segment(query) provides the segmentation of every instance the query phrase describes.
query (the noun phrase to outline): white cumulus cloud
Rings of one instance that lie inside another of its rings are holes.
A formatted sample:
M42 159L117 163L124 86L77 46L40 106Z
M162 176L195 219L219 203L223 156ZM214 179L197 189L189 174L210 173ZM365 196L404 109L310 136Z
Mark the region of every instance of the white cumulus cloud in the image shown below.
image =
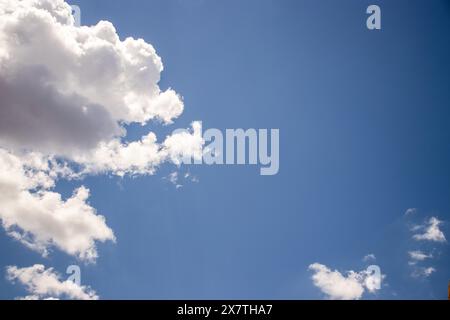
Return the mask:
M70 6L62 0L24 0L20 1L0 0L0 93L2 97L2 107L0 111L0 142L11 147L40 148L50 153L71 155L87 148L93 148L99 143L125 134L122 123L145 123L153 118L169 124L182 113L184 107L180 96L171 89L162 92L158 85L163 65L153 46L140 39L128 38L120 40L113 25L105 20L93 26L75 27Z
M115 241L115 235L104 219L88 202L89 190L84 185L76 189L71 197L65 199L54 189L58 179L75 178L81 179L88 174L150 175L165 161L179 165L182 157L201 157L203 142L200 122L193 122L191 130L175 133L158 142L155 133L149 132L137 141L124 142L127 133L126 126L133 123L146 124L151 120L169 125L183 113L184 105L181 97L172 89L162 90L158 85L164 66L152 45L141 39L128 38L120 39L112 23L103 20L92 26L76 26L69 5L63 0L0 0L0 151L0 221L8 234L28 247L47 255L50 248L55 247L84 261L95 261L97 255L96 242Z
M17 299L32 300L44 300L65 299L88 300L96 300L100 297L91 288L84 286L80 286L70 280L62 281L60 275L58 274L51 268L46 269L44 265L37 264L30 267L20 268L16 266L8 266L6 270L6 276L9 281L19 283L25 286L25 288L29 294L29 295Z
M69 199L63 200L60 194L47 190L54 185L57 169L48 159L42 158L37 155L27 161L10 153L0 149L0 218L3 226L9 235L29 247L47 255L49 247L54 246L69 254L74 255L85 261L94 261L97 256L95 241L115 240L113 232L107 225L103 216L96 214L96 210L87 203L89 190L84 187L79 187Z
M313 284L321 290L329 299L338 300L356 300L361 298L366 290L373 293L379 290L383 276L381 274L379 277L366 271L357 272L353 271L348 271L345 275L336 270L333 271L323 264L315 263L309 266L309 270L313 271L314 273L312 277Z
M122 143L119 139L112 140L106 143L100 143L98 147L89 152L73 157L74 161L84 166L83 173L88 174L108 173L109 172L121 176L128 174L132 175L153 174L157 166L168 160L179 165L185 157L190 158L198 159L202 157L202 148L204 141L201 132L201 122L196 121L192 123L192 130L185 129L168 136L162 143L158 143L156 135L152 132L145 136L139 141L135 141L128 143Z

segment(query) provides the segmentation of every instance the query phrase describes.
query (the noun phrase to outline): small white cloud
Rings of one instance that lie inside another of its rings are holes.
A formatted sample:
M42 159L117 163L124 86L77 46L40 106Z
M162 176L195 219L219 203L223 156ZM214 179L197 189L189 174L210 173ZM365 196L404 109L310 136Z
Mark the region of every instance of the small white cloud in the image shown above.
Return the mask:
M405 211L405 216L407 216L415 214L417 211L417 209L415 208L410 208Z
M198 183L199 181L197 177L188 172L181 174L177 171L175 171L171 173L166 177L163 178L167 180L171 183L178 189L182 188L184 183L189 182Z
M184 179L187 180L188 180L195 183L198 183L199 181L198 177L195 176L188 172L186 174L185 172Z
M446 240L444 233L439 229L439 226L443 223L435 217L431 217L427 223L425 224L427 225L420 226L416 230L416 231L420 230L424 230L424 232L422 233L416 234L412 237L416 240L421 240L439 242L445 242Z
M422 261L426 259L432 258L432 255L430 254L426 254L423 252L419 250L415 250L417 251L409 251L408 253L410 257L413 261L413 262Z
M183 185L179 183L179 176L178 172L174 171L167 176L167 180L173 184L176 188L177 189L182 188L183 186Z
M369 273L368 271L354 272L356 271L348 271L346 275L343 274L336 270L333 271L324 265L317 263L309 265L309 269L314 272L312 278L314 285L320 289L329 299L338 300L356 300L361 298L366 289L370 292L375 292L380 288L382 277L381 275L378 277Z
M25 290L30 294L24 297L20 297L17 299L32 300L44 300L65 299L88 300L96 300L100 297L91 288L84 286L79 286L70 280L62 281L60 276L51 268L46 269L43 265L37 264L30 267L23 268L19 268L16 266L8 266L6 269L6 279L12 282L17 282L25 286Z
M178 181L178 172L173 172L169 174L168 179L172 184L176 185Z
M425 268L423 271L423 274L427 277L429 276L436 271L436 269L432 267L427 267L429 268Z
M415 278L428 278L432 273L436 272L436 269L433 267L421 267L419 268L415 268L411 276Z
M376 260L376 256L373 254L367 254L367 255L363 257L363 261L366 262L374 261Z

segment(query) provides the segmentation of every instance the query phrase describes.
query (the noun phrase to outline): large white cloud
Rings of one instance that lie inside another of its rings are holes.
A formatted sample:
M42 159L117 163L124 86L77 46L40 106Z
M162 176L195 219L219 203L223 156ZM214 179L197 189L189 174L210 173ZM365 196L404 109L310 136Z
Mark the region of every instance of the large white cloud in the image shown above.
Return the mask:
M309 265L309 269L314 272L312 278L314 285L320 289L329 299L338 300L352 300L361 299L365 291L373 292L377 291L380 287L383 276L378 277L366 271L357 272L353 271L348 271L346 275L336 270L333 271L323 264L316 263Z
M87 203L89 192L85 187L81 187L74 192L73 196L66 200L62 199L59 193L49 191L58 175L71 175L70 170L66 167L62 167L53 161L42 157L37 154L21 158L0 149L0 218L3 226L10 235L32 249L39 251L44 255L48 255L48 248L54 246L69 254L74 255L85 261L94 261L97 256L95 241L115 240L113 232L106 224L104 217L96 214L96 210Z
M37 264L30 267L20 268L13 266L7 267L6 272L7 279L12 282L17 282L24 285L29 295L20 299L32 300L39 299L66 299L89 300L96 300L100 297L91 288L84 286L80 286L70 280L62 281L60 275L58 274L51 268L46 269L44 265Z
M155 134L150 132L137 141L125 143L126 125L133 123L146 124L150 119L170 125L184 110L182 98L172 88L162 92L158 84L163 67L162 61L152 46L141 39L128 38L121 40L111 22L101 21L96 25L79 27L75 25L70 6L62 0L0 0L0 220L9 235L46 256L52 246L86 261L94 261L97 256L96 241L115 241L114 234L105 221L88 202L89 190L82 186L75 190L72 197L65 199L53 189L57 180L63 178L81 178L88 174L144 175L153 174L158 166L167 161L179 164L182 157L200 157L203 144L200 122L193 122L192 130L174 134L159 143Z
M0 141L7 145L34 148L38 147L49 152L72 155L82 149L95 147L98 143L125 134L121 124L136 122L143 124L152 119L158 119L169 124L183 112L183 101L172 89L162 92L158 85L163 65L154 48L143 40L130 38L120 41L113 24L101 20L96 26L75 27L70 7L62 0L26 0L18 1L0 0L0 91L2 98L0 121Z

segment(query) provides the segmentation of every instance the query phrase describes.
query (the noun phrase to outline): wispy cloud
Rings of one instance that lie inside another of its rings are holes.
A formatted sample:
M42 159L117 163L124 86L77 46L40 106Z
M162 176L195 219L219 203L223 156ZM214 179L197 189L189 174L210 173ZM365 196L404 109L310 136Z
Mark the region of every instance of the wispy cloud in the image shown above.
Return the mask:
M417 278L421 277L422 278L428 278L432 273L436 272L436 269L433 267L417 267L419 268L415 268L411 275L412 277Z
M426 254L423 252L419 250L415 250L417 251L409 251L408 253L412 263L414 264L418 261L424 261L424 260L432 258L432 254Z
M367 255L363 257L363 261L366 262L374 261L376 260L376 256L373 254L367 254Z
M435 217L431 217L426 224L420 226L419 225L416 231L421 230L424 232L413 235L413 238L416 240L430 241L439 242L446 242L446 239L444 234L439 228L439 226L443 223Z

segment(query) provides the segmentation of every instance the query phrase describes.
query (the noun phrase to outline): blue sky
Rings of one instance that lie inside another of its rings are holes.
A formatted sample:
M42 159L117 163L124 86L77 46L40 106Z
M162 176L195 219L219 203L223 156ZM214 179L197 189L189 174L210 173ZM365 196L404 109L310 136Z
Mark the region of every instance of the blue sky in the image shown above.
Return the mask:
M85 264L55 248L46 259L0 232L0 266L44 264L63 274L68 265L77 264L81 267L82 283L90 286L104 299L321 299L325 295L312 283L309 265L317 262L343 273L348 270L362 271L369 265L362 258L371 252L385 277L381 289L373 294L365 292L364 299L446 299L450 277L448 244L413 240L411 226L425 223L432 215L442 221L441 229L449 239L450 203L450 59L450 4L446 1L304 1L284 0L212 1L200 0L142 1L83 0L70 2L81 7L83 25L91 25L101 20L112 21L120 37L140 37L155 47L164 64L160 88L173 88L184 97L185 110L172 126L165 126L152 122L145 126L130 125L126 139L135 140L150 130L163 137L177 127L188 127L193 120L202 120L204 128L280 128L280 172L273 176L260 176L258 166L180 166L163 164L154 175L142 177L91 176L81 181L59 181L55 189L67 198L81 183L91 189L90 204L105 216L118 241L98 245L99 257L95 264ZM414 266L408 265L408 251L433 252L433 259L423 265L437 269L430 277L412 277ZM382 9L382 30L370 31L366 28L366 6L375 3ZM25 294L23 288L0 277L0 298L9 299ZM166 179L175 170L198 177L198 182L186 181L179 190ZM416 208L415 213L405 216L408 208Z

